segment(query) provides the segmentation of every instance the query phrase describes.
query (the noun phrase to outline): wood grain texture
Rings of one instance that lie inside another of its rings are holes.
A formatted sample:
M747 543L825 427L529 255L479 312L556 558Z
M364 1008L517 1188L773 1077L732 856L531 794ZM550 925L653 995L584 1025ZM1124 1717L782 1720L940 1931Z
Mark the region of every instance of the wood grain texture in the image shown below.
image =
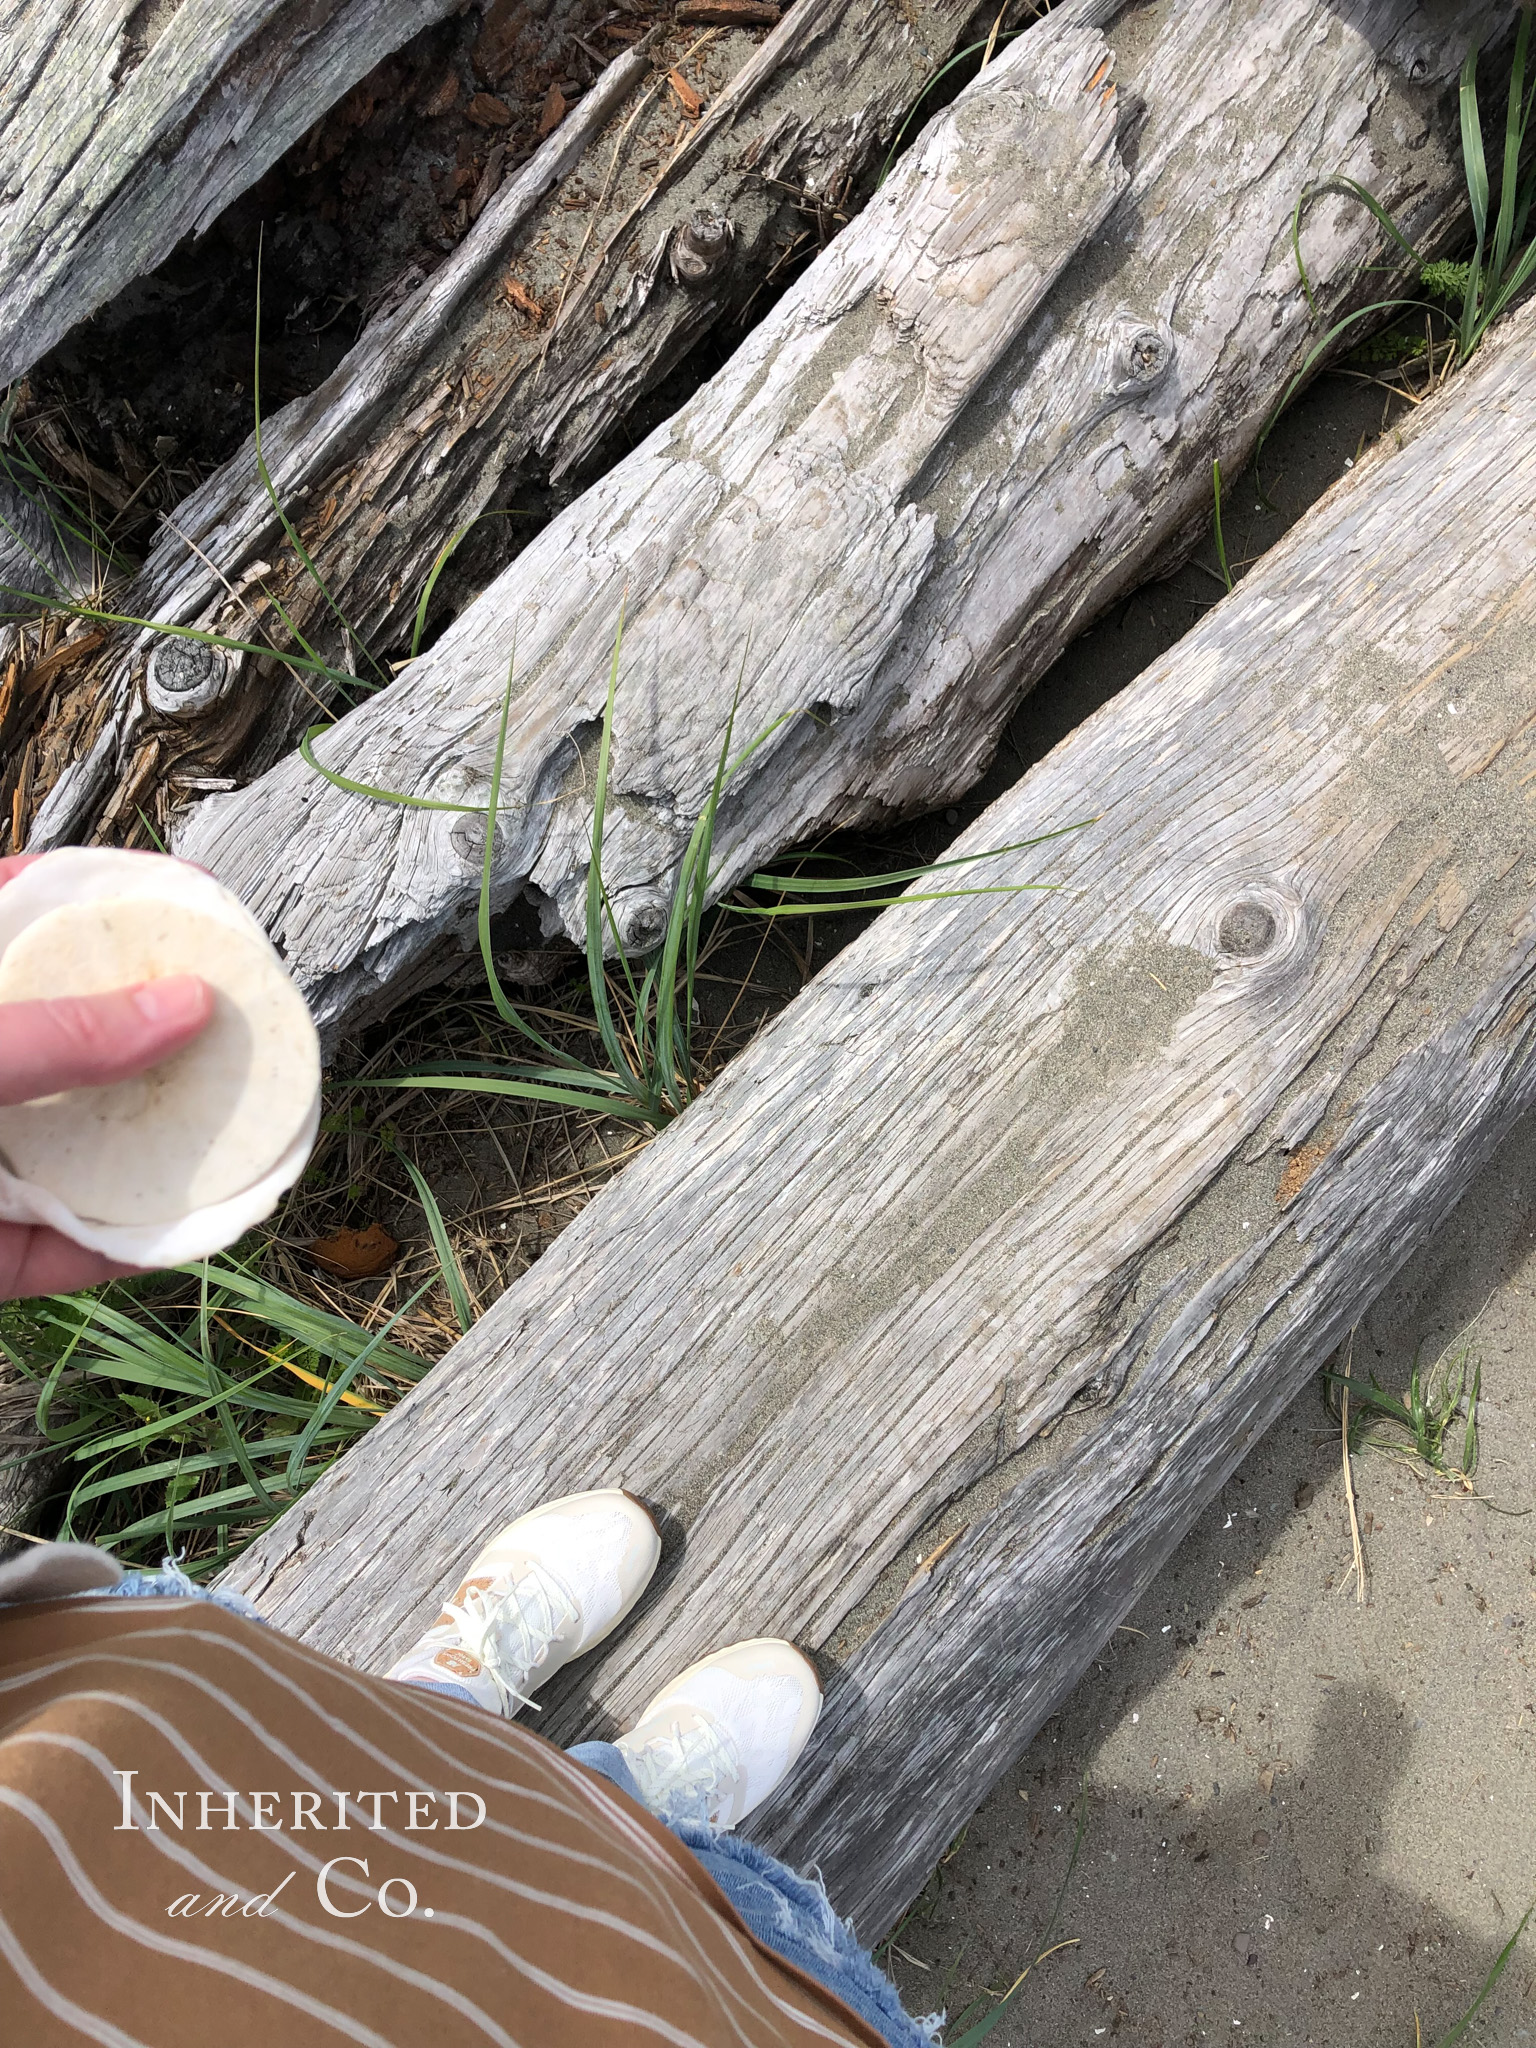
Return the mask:
M266 422L265 460L336 610L286 542L249 443L180 507L119 607L127 616L199 626L245 641L291 644L277 607L314 648L344 667L360 662L358 643L389 653L410 641L414 610L440 550L482 512L512 502L523 478L558 479L592 456L642 395L715 326L739 320L791 247L842 221L852 187L878 164L908 111L967 30L973 0L799 0L765 41L739 31L701 33L694 73L707 95L701 119L678 130L666 63L653 70L648 41L614 63L480 219L450 261L390 316L372 323L325 384ZM214 696L168 714L149 701L144 687L157 636L127 630L114 634L53 715L38 784L47 806L31 822L35 846L121 829L154 782L190 763L190 773L258 772L282 756L316 711L312 684L273 658L230 663ZM683 243L704 227L709 260L685 266Z
M164 0L0 0L0 275L0 389L9 384L118 291L161 261L184 236L201 232L360 78L419 30L451 12L458 0Z
M932 126L917 163L835 242L697 398L537 537L427 655L319 742L326 764L370 785L468 803L481 802L513 636L522 684L513 706L496 899L532 896L549 928L579 929L589 849L587 742L602 709L607 651L628 593L606 870L611 897L636 944L657 929L740 682L737 730L750 736L797 711L731 784L716 839L721 887L808 834L944 802L975 780L1019 694L1090 617L1209 517L1212 456L1237 464L1320 330L1343 305L1383 294L1378 228L1360 204L1328 196L1308 211L1303 240L1320 314L1309 313L1290 246L1291 208L1306 183L1342 169L1369 183L1421 239L1454 220L1464 182L1446 85L1496 8L1425 12L1403 0L1196 0L1134 11L1118 24L1124 190L1097 236L1061 126L1022 110L1049 105L1055 68L1096 35L1064 10L1029 32ZM464 956L480 872L450 814L400 810L342 794L291 759L252 787L194 811L178 843L245 897L274 933L324 1022L332 1028L387 1008L400 976L423 978ZM967 157L966 128L1012 92L1029 173L1062 202L963 266L977 348L949 373L895 367L928 343L902 334L916 284L879 283L936 194L961 218L1020 203L995 156ZM1094 113L1082 138L1102 187L1116 172ZM1040 292L1078 241L1084 244L1053 291Z
M559 1741L614 1728L690 1658L743 1634L787 1633L822 1657L828 1710L801 1767L751 1831L792 1862L816 1861L867 1937L889 1923L963 1819L1028 1741L1248 1447L1431 1233L1536 1092L1536 308L1524 310L1390 451L1373 453L1174 648L1053 752L962 837L976 851L1091 816L1083 831L980 868L981 879L1053 882L1053 891L893 909L827 967L692 1108L601 1194L387 1421L255 1545L230 1576L280 1626L341 1657L378 1667L413 1637L484 1534L539 1500L621 1482L666 1512L669 1535L658 1583L615 1643L555 1683L538 1726Z

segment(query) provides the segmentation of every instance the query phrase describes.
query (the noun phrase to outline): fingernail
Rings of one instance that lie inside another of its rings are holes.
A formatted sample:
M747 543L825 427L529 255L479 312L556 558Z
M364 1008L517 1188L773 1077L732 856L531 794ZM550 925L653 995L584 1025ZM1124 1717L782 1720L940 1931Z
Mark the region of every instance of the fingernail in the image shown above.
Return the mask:
M199 1021L205 1016L208 1005L206 985L197 975L181 974L162 978L139 986L131 991L131 999L145 1021L161 1027L187 1024Z

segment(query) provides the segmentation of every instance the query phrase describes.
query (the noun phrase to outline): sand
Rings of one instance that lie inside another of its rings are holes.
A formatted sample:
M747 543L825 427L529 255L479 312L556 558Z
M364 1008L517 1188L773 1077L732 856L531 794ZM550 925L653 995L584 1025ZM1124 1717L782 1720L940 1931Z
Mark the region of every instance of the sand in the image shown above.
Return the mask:
M992 1793L896 1941L928 1969L891 1963L912 2010L947 2003L953 2016L982 1985L1006 1986L1037 1950L1070 1859L1081 1781L1088 1780L1087 1826L1057 1933L1077 1944L1045 1961L988 2038L998 2048L1217 2042L1414 2048L1417 2013L1426 2044L1438 2042L1466 2008L1536 1892L1536 1426L1536 1121L1528 1122L1487 1170L1429 1254L1391 1284L1355 1339L1354 1364L1405 1388L1417 1346L1425 1362L1463 1343L1484 1368L1477 1498L1414 1462L1369 1449L1354 1460L1367 1573L1367 1604L1355 1604L1338 1426L1310 1390L1239 1470L1068 1703ZM1536 2041L1536 1921L1466 2038L1505 2045Z

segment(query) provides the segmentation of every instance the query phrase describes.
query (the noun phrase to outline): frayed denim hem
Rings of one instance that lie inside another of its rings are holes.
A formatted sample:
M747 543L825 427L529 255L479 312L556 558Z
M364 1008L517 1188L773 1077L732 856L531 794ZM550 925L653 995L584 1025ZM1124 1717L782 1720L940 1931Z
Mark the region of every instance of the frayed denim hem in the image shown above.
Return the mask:
M839 1996L895 2048L936 2048L944 2017L941 2012L917 2022L906 2013L894 1984L878 1967L849 1924L838 1917L818 1876L795 1873L753 1842L697 1822L671 1822L672 1830L702 1863L758 1938Z
M818 1877L798 1875L751 1841L718 1831L705 1822L667 1817L663 1823L698 1859L758 1940L838 1996L894 2048L939 2048L942 2012L916 2022L904 2010L895 1986L860 1944L851 1926L838 1918ZM592 1742L574 1746L566 1753L611 1782L640 1803L638 1789L622 1752L610 1743Z
M189 1577L170 1556L166 1556L160 1571L130 1569L116 1586L93 1589L80 1597L103 1598L182 1597L209 1602L248 1620L264 1624L262 1616L246 1597L232 1591L200 1586Z

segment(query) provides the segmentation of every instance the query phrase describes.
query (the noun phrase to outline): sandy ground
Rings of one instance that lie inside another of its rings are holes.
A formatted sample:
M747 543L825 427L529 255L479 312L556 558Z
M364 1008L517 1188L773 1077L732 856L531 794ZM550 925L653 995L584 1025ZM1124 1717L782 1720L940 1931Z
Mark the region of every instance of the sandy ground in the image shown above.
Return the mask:
M1088 1821L1055 1937L1075 1943L1043 1962L988 2038L998 2047L1217 2042L1405 2048L1437 2042L1466 2008L1536 1891L1536 1162L1536 1121L1506 1145L1430 1252L1393 1283L1356 1336L1353 1364L1402 1389L1413 1363L1465 1345L1484 1370L1476 1497L1412 1461L1368 1449L1354 1459L1367 1572L1367 1604L1356 1604L1338 1427L1311 1390L1237 1472L1087 1679L982 1807L896 1938L893 1969L913 2010L946 2003L954 2015L984 1986L1005 1987L1038 1950L1068 1868L1084 1779ZM1536 2041L1536 1924L1466 2037L1503 2045Z
M1356 1605L1338 1425L1310 1390L1234 1476L1084 1682L983 1805L897 1934L890 1962L910 2009L982 2017L1040 1948L1068 1870L1085 1781L1086 1828L1053 1939L1071 1944L1043 1961L987 2038L991 2048L1090 2048L1099 2041L1153 2048L1221 2041L1300 2048L1432 2048L1466 2010L1536 1890L1536 1582L1536 1122L1491 1165L1441 1238L1391 1285L1355 1339L1354 1366L1405 1390L1416 1349L1425 1363L1464 1341L1484 1371L1476 1497L1407 1460L1367 1449L1354 1462L1367 1568L1367 1604ZM1021 712L979 804L1116 690L1220 596L1209 544L1199 566L1138 593L1074 646ZM1382 398L1373 388L1326 379L1271 441L1263 511L1248 479L1228 493L1228 548L1234 559L1268 546L1380 426ZM1508 2046L1536 2041L1536 1921L1465 2038Z

